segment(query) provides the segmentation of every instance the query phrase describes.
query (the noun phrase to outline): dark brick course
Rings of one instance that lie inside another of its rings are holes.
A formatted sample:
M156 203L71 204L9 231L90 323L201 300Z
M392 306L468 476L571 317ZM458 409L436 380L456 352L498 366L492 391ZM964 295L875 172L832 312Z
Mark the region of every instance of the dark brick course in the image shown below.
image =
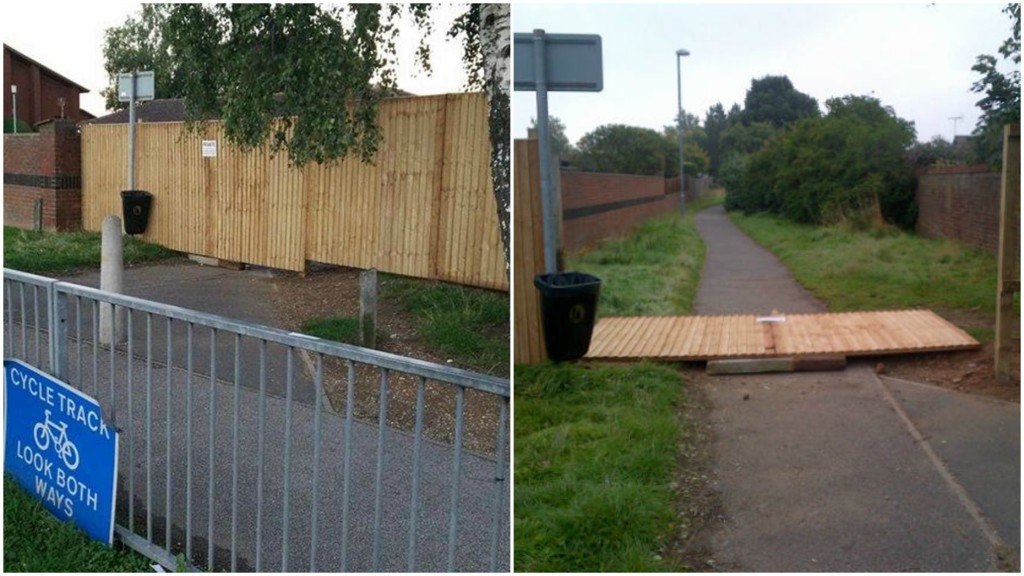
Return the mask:
M39 132L30 134L4 134L4 224L21 228L34 228L34 203L42 200L42 227L47 230L72 231L81 229L81 143L78 129L73 121L55 120L39 126Z

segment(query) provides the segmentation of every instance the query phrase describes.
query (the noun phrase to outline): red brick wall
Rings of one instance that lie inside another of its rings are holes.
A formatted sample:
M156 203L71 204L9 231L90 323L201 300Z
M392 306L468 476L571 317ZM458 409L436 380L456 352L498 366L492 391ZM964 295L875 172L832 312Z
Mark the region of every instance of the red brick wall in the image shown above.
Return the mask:
M955 239L978 247L993 253L998 253L999 231L1000 194L1001 177L999 173L988 171L987 167L967 166L932 169L919 175L915 198L919 208L919 215L916 227L917 232L923 236Z
M34 224L34 207L37 200L42 200L42 227L47 230L72 231L81 229L81 144L77 126L71 121L55 121L41 125L39 133L27 134L4 134L4 224L21 228L32 228Z
M562 241L564 253L571 254L583 249L596 247L599 242L605 239L626 235L640 222L678 210L678 196L665 194L665 178L659 177L563 171L561 175L561 191L563 215L562 230Z

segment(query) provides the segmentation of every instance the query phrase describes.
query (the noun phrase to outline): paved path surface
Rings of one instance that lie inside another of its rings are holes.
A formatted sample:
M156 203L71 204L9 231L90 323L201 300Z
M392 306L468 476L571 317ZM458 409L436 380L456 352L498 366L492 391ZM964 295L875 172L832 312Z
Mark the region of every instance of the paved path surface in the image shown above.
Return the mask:
M1002 556L1020 557L1020 407L924 385L877 377L866 364L852 364L845 372L706 377L714 439L716 489L720 491L726 519L711 538L716 560L723 569L750 571L984 571L999 568ZM697 228L709 247L695 309L702 314L823 311L824 307L800 287L772 255L755 244L729 222L721 206L697 214Z
M268 392L261 404L258 381L259 362L255 343L242 343L240 387L233 387L234 338L222 333L215 342L217 382L210 386L210 331L198 327L193 333L193 376L187 376L185 355L187 336L182 325L172 327L173 370L163 367L167 347L166 321L153 319L153 370L147 382L145 355L145 314L133 315L133 366L124 352L99 349L94 377L91 308L87 301L82 308L84 345L80 364L75 345L70 350L68 381L98 398L109 418L113 407L120 430L118 523L127 526L130 501L135 515L134 533L147 535L147 507L152 511L153 539L162 548L168 513L174 542L183 544L190 516L194 562L207 566L210 494L208 480L213 465L213 561L219 571L230 567L230 549L238 550L240 571L260 568L264 571L290 570L307 571L314 553L319 571L339 571L342 565L345 439L344 415L322 410L317 525L319 543L312 551L313 477L316 414L314 384L296 361L293 402L286 402L284 347L268 347ZM274 286L262 272L238 272L186 263L172 263L125 270L125 293L141 298L261 324L274 325L269 299ZM499 529L498 570L509 570L508 482L497 483L495 459L462 452L455 561L459 571L488 571L493 530ZM445 571L448 550L454 457L452 446L425 439L422 445L416 532L416 564L419 571ZM406 571L409 551L414 442L410 433L387 429L382 467L380 571ZM380 433L375 423L354 422L352 428L347 568L351 571L373 571L373 532ZM5 343L5 354L35 359L32 299L29 291L27 352L16 337L13 355ZM263 509L257 516L260 477L257 454L263 445ZM239 424L237 497L233 476L236 413ZM89 286L98 286L98 274L86 274L65 279ZM232 546L232 501L238 499L235 542ZM192 449L192 488L186 483L189 445ZM74 338L76 306L71 300L69 333ZM20 336L20 303L15 296L16 332ZM261 409L266 415L261 439L259 424ZM291 486L285 484L285 467L291 468ZM287 524L282 521L287 494L289 510ZM427 418L455 417L428 411ZM493 523L496 506L500 508L500 524ZM145 465L152 453L151 475ZM39 346L48 349L45 333ZM285 435L290 416L291 436ZM45 326L45 310L39 321Z

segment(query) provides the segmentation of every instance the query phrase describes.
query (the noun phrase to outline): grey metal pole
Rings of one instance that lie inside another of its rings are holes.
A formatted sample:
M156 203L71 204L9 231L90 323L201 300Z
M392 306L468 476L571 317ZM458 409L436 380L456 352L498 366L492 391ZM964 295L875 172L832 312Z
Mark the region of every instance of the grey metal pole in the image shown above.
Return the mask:
M683 147L683 110L681 104L681 63L682 53L677 52L677 104L678 112L677 119L679 146L680 194L680 212L685 215L686 211L685 196L684 156Z
M133 71L130 91L129 110L129 132L128 155L128 190L135 190L135 135L136 113L135 108L136 80L137 72Z
M536 28L533 32L537 114L537 130L539 154L542 213L544 248L545 272L549 274L557 272L557 233L555 226L556 221L554 211L555 205L551 177L551 157L548 116L545 47L545 31Z

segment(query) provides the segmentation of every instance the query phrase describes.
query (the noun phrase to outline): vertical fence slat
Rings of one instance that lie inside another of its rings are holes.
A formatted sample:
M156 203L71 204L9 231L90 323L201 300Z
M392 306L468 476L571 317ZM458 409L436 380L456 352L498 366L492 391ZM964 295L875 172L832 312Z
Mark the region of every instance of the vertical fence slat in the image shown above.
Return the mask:
M187 562L193 563L192 546L192 494L193 490L192 481L193 445L193 411L194 411L192 386L193 382L193 323L189 321L186 325L186 488L185 553Z
M257 486L256 535L256 555L255 568L257 572L262 572L262 512L264 496L264 458L265 436L266 401L267 376L266 371L266 357L267 341L262 339L259 342L259 384L258 413Z
M41 362L40 328L38 294L39 290L38 286L32 285L33 299L33 313L35 333L35 365L38 369L42 367Z
M172 415L173 335L173 319L168 317L166 327L166 390L165 407L166 411L165 432L165 454L166 458L165 481L165 549L167 553L171 554L172 532L172 474L172 457L171 453L172 437L171 430Z
M323 382L323 354L317 353L314 384L316 397L315 402L313 444L312 495L311 528L310 563L309 572L317 572L318 528L319 499L320 495L319 484L319 470L321 447L321 424L322 400L325 393Z
M509 405L509 398L501 398L500 415L499 419L498 438L496 449L494 511L492 519L491 555L490 572L498 572L498 553L500 538L500 530L507 499L505 487L506 483L506 467L505 448L507 440L506 429L508 425Z
M381 551L381 536L380 532L382 509L382 489L384 470L384 459L387 425L387 416L389 369L381 369L378 429L377 462L375 486L375 495L373 529L373 571L378 573Z
M146 539L152 545L153 537L152 496L152 470L153 466L152 455L152 348L152 314L147 312L146 317Z
M76 368L77 388L84 392L85 386L84 378L82 368L82 345L81 326L82 322L81 311L81 296L76 296Z
M129 470L128 475L128 530L134 533L135 518L134 491L135 466L134 451L134 409L133 390L134 386L133 361L134 350L133 345L133 311L129 307L126 311L127 317L127 376L126 380L127 392L127 430Z
M99 304L96 300L92 300L92 323L93 331L92 335L93 351L93 378L94 398L100 399L100 392L98 376L99 337L99 321L98 308Z
M23 357L27 359L28 355L27 340L27 319L25 307L26 298L25 293L25 284L19 284L20 300L20 313L21 335L22 346L21 347Z
M419 503L421 450L423 430L425 382L423 377L417 379L416 410L414 433L412 488L407 558L407 569L410 573L415 571L416 557L416 544Z
M464 406L464 389L461 385L456 388L456 417L455 440L453 459L449 528L447 572L454 572L457 535L458 514L460 490L462 446L463 440Z
M216 349L217 329L210 329L210 364L209 387L209 433L208 456L208 510L207 515L208 519L207 540L207 568L212 571L214 567L214 515L215 493L214 473L216 460L216 429L217 419L216 370L217 353Z
M115 389L115 346L116 339L115 322L117 306L110 304L110 341L108 344L110 352L109 359L109 390L111 413L111 420L120 432L121 428L117 426L117 411Z
M6 310L8 319L6 345L6 354L10 357L15 357L14 344L14 311L12 302L13 300L11 290L12 282L4 280L4 293L6 301Z
M234 346L234 387L233 410L232 469L232 499L231 522L231 572L237 572L237 553L238 501L238 482L239 476L238 472L240 401L241 375L241 362L240 358L241 348L241 336L236 332Z
M346 412L344 426L343 482L342 533L341 572L348 572L347 564L348 556L351 490L352 440L352 430L354 407L354 393L356 382L356 374L355 363L349 359L347 363L348 374L346 402Z
M291 452L292 430L292 407L293 395L294 361L293 348L289 347L286 350L286 392L284 446L284 485L282 523L282 566L281 571L288 572L288 566L290 506L291 486Z

